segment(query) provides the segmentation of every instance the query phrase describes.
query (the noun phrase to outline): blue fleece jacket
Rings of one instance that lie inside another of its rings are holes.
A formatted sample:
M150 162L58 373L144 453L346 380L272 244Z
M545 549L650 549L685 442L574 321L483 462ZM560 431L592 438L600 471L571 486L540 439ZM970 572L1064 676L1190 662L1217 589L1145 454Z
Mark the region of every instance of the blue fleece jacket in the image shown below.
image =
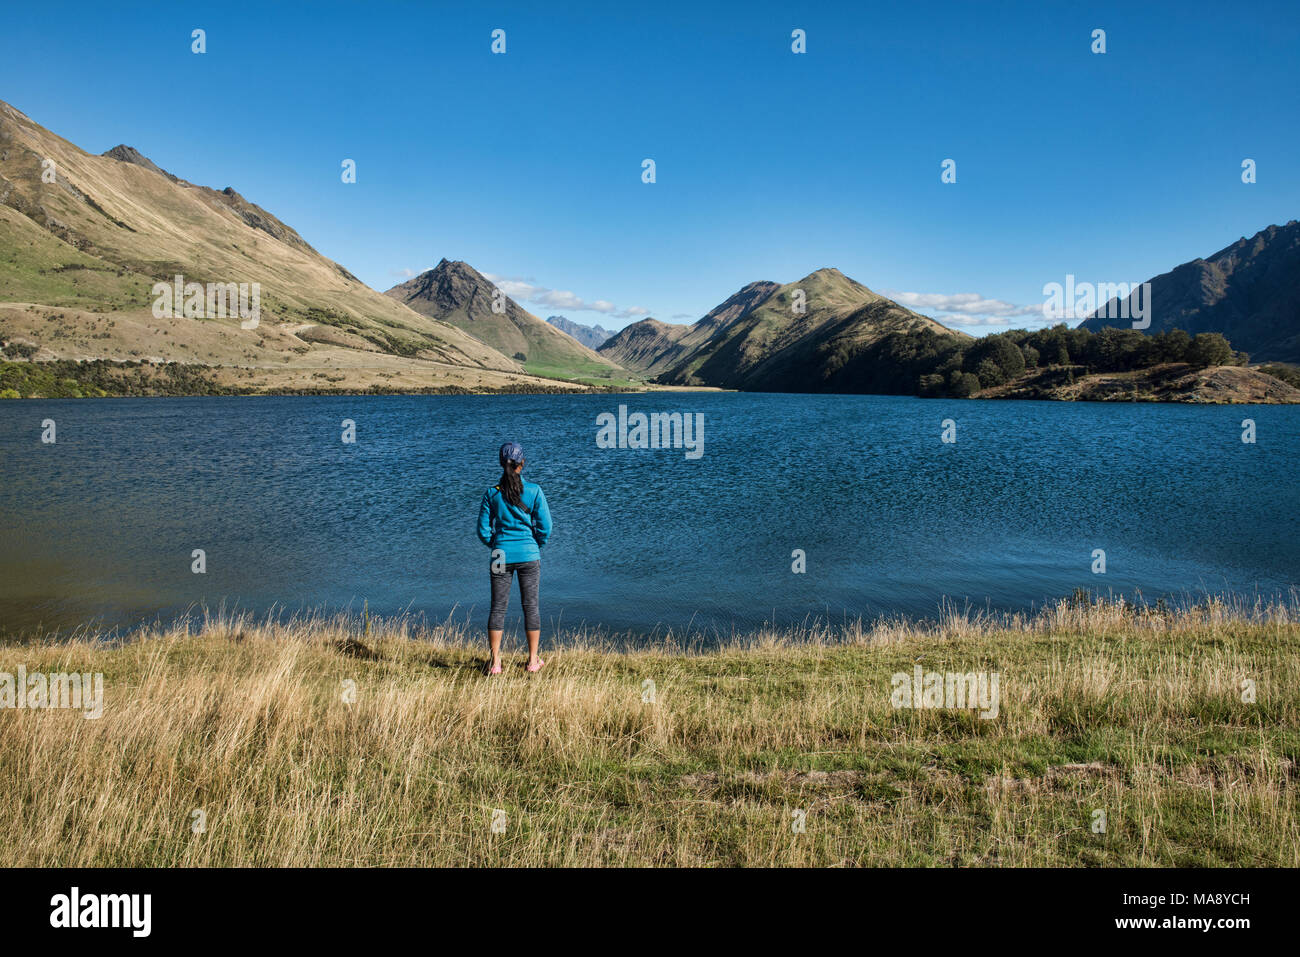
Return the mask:
M540 547L544 545L551 534L552 523L547 502L540 486L524 480L520 507L511 506L496 486L487 490L481 504L478 526L478 538L491 549L502 549L507 564L530 562L540 558Z

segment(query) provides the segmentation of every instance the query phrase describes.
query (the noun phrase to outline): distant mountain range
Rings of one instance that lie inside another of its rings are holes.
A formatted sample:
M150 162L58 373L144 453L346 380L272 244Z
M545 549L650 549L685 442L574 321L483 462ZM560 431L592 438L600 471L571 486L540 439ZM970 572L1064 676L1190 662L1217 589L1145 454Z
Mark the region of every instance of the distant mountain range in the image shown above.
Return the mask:
M45 129L11 106L0 101L0 343L6 357L58 360L112 359L184 364L226 391L406 390L436 388L548 389L559 379L625 388L641 382L760 391L917 393L925 388L971 390L963 375L988 391L989 375L976 375L996 342L969 348L970 338L872 291L834 268L822 268L793 283L751 282L689 326L644 319L616 333L553 316L544 321L521 307L469 264L444 259L434 268L381 294L312 248L294 229L229 187L218 190L186 182L124 143L94 156ZM1151 333L1172 329L1220 333L1255 361L1300 362L1300 222L1269 228L1152 279ZM156 283L172 283L179 274L187 284L260 284L261 321L249 329L237 315L153 314ZM1104 318L1104 308L1081 324L1093 332L1105 326L1131 327L1131 320ZM1212 397L1240 379L1235 373L1194 387ZM1043 382L1038 368L1032 390L1070 388ZM1011 382L998 387L1022 395L1031 387Z
M385 295L403 303L420 314L446 322L461 329L505 355L523 364L526 370L537 374L576 378L625 378L625 372L615 361L599 355L559 329L525 310L469 264L444 258L434 268L388 290Z
M629 325L602 345L598 352L663 384L709 386L756 391L856 391L871 376L861 362L870 347L891 334L926 332L959 340L970 338L885 298L833 268L824 268L785 286L769 281L751 282L692 325L672 325L649 319Z
M613 335L614 331L605 329L598 325L592 326L579 323L558 315L547 317L546 322L561 330L589 348L595 350Z
M1151 326L1145 330L1149 335L1176 328L1194 335L1201 332L1221 332L1237 350L1249 353L1252 362L1271 361L1300 362L1300 222L1293 220L1282 226L1271 225L1248 239L1244 237L1205 259L1195 259L1149 280L1151 284ZM1107 326L1131 328L1132 319L1107 318L1108 311L1118 315L1119 310L1105 305L1079 325L1094 332Z

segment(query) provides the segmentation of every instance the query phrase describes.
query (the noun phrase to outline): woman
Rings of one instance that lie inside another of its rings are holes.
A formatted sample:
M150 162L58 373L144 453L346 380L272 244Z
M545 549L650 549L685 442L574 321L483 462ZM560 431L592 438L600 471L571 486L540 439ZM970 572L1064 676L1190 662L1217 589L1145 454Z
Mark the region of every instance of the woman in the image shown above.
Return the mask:
M512 578L517 572L529 651L527 671L536 673L546 664L538 655L540 628L538 597L540 574L540 550L552 532L551 518L545 497L539 485L521 480L525 460L522 447L513 441L500 447L499 460L503 471L499 483L485 493L480 510L477 536L492 550L490 567L491 601L488 631L491 656L487 666L487 675L501 674L500 647Z

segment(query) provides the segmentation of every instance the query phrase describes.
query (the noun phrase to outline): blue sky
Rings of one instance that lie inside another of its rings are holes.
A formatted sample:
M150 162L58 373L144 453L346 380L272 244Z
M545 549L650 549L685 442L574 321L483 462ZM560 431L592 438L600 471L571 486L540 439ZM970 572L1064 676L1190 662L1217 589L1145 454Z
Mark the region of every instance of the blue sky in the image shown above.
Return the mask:
M495 278L533 312L618 328L645 315L690 322L752 280L792 281L826 265L970 332L1041 324L1042 286L1073 274L1082 282L1137 282L1300 214L1300 10L1295 3L1218 3L673 3L642 4L238 3L9 3L0 44L0 97L89 152L126 142L182 178L219 188L230 185L294 227L317 248L381 291L443 258L462 259ZM491 31L506 30L506 54L491 54ZM807 53L791 53L791 31L806 30ZM342 160L356 160L357 183L341 183ZM1258 182L1242 184L1241 162L1256 160ZM207 53L190 52L194 28L206 30ZM1093 29L1105 29L1107 53L1091 53ZM941 183L943 160L956 160L957 183ZM640 181L645 158L655 159L657 183Z

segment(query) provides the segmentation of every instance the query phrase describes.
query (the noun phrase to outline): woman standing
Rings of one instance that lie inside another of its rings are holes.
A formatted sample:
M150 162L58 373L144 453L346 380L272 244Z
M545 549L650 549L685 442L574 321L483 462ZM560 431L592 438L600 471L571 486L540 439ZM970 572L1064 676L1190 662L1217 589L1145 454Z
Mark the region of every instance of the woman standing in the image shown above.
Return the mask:
M500 447L499 460L503 471L499 483L485 492L480 509L478 536L492 551L490 568L491 604L488 626L490 653L487 675L501 674L500 647L512 578L518 572L520 594L529 649L528 672L538 672L546 663L537 656L540 637L540 617L538 603L540 575L540 549L549 537L552 527L548 506L540 485L522 480L521 473L525 462L523 449L518 443L508 442Z

